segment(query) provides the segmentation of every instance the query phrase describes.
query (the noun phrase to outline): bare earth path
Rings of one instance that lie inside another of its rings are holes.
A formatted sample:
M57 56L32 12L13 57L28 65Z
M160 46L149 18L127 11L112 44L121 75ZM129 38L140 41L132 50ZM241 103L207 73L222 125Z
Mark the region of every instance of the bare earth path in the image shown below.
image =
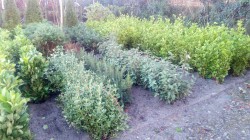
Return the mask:
M131 128L112 139L123 140L132 140L136 139L141 140L145 140L149 139L156 140L167 140L206 139L223 140L228 139L232 140L245 139L250 139L250 100L244 100L239 92L238 86L244 87L244 82L250 82L250 71L244 77L228 77L223 84L218 84L212 80L205 80L201 78L197 78L192 94L184 100L176 102L172 105L169 105L161 101L157 98L153 97L152 93L139 87L134 87L131 92L132 96L132 103L126 111L130 117L129 124ZM53 140L89 140L87 134L82 132L78 133L75 129L69 128L62 116L60 110L53 99L52 99L42 104L30 105L31 121L31 130L36 134L35 139L38 140L49 140L53 137ZM44 130L43 125L48 124L48 129ZM250 89L245 88L250 93Z

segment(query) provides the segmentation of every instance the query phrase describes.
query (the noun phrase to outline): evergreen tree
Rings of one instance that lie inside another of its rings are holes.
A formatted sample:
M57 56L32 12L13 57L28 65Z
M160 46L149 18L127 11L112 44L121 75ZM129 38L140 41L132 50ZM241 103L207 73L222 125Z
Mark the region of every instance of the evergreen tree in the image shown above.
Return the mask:
M73 0L67 0L66 8L65 21L65 25L66 27L70 27L74 26L78 24L78 21L76 13L74 6L74 4Z
M38 1L39 0L28 0L27 8L25 18L26 16L26 24L36 22L42 22L42 18L43 20L42 16Z
M19 13L17 6L15 2L15 0L6 0L5 5L5 9L6 7L4 14L4 28L11 30L15 28L18 24L20 24L21 21Z

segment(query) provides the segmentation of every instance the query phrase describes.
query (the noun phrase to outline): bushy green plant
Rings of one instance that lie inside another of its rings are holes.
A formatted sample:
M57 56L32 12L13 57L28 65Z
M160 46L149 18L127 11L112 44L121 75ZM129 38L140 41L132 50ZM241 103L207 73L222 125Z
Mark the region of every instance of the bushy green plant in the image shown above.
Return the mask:
M44 55L48 56L53 50L57 45L59 45L63 44L64 40L64 34L62 30L58 27L57 26L44 22L46 23L40 23L27 25L24 31L25 35L37 46L39 51L41 51Z
M62 73L63 77L62 81L65 83L64 88L64 92L60 96L60 100L62 104L63 113L66 118L70 123L72 125L85 130L89 133L91 138L96 140L105 139L126 128L126 116L123 112L116 98L117 94L117 89L109 82L104 83L102 78L98 76L91 72L85 70L83 61L79 61L74 55L69 53L65 54L59 49L59 51L57 51L50 57L50 61L54 66L54 68Z
M83 51L81 51L80 55L82 58L84 60L86 69L90 70L94 72L98 75L100 76L104 76L104 82L109 82L110 79L111 84L116 85L116 86L118 89L118 91L117 91L119 95L118 100L122 106L123 106L129 103L130 101L130 93L129 93L133 83L132 79L130 77L129 73L126 73L126 71L125 67L121 68L117 67L114 65L109 63L104 60L99 59L94 56L93 54L89 53L89 54Z
M155 95L160 97L160 99L166 101L170 103L187 95L193 83L193 79L188 72L184 69L178 66L174 65L169 62L165 60L161 60L160 58L155 58L148 54L140 52L136 49L127 50L122 50L120 46L113 41L111 40L100 45L100 52L105 56L105 60L119 67L125 67L128 72L131 73L132 78L134 79L135 83L140 84L153 91Z
M31 136L29 129L29 116L27 112L27 105L28 99L21 97L21 94L19 90L19 85L20 87L21 81L18 77L14 76L15 68L15 64L11 63L10 62L4 54L7 52L1 50L0 55L0 139L3 140L21 140L25 139L29 140L32 139Z
M113 13L111 12L109 8L105 7L101 4L99 2L95 2L97 3L92 4L85 8L86 12L86 15L85 15L88 20L104 20L108 17L113 16Z
M21 23L21 19L19 13L18 8L17 8L15 0L8 0L6 1L5 2L5 7L6 9L4 13L4 28L9 29L7 30L11 30L14 29L17 25Z
M224 25L209 25L205 27L200 27L196 24L189 24L187 27L181 18L177 18L173 23L168 19L156 18L152 18L149 20L126 16L122 16L118 18L111 18L104 21L88 21L86 25L93 28L103 36L107 37L111 34L117 35L117 42L123 44L125 48L135 48L139 47L140 50L149 51L157 56L169 58L170 56L172 62L179 65L183 62L187 62L194 70L199 72L200 75L206 78L211 78L215 79L219 82L223 82L229 71L232 71L233 75L241 75L249 65L250 60L249 56L250 52L250 47L249 43L250 39L245 33L244 28L242 28L242 22L238 22L238 28L233 29L229 28ZM187 61L186 58L190 58Z
M0 139L3 140L16 140L20 139L21 140L31 140L31 135L29 129L29 116L27 112L27 104L28 100L24 98L21 97L21 94L12 90L8 91L8 90L4 88L5 89L0 89Z
M28 0L27 5L26 13L25 16L25 20L26 24L37 22L42 22L42 15L39 5L38 0Z
M77 25L78 21L78 20L75 9L74 5L74 1L70 0L67 0L65 14L65 26L68 27L72 27Z
M23 81L23 85L20 86L20 90L22 91L23 96L30 98L31 98L32 101L41 101L45 100L48 96L50 91L49 90L48 82L50 82L46 80L45 74L47 70L48 66L48 61L44 58L40 52L36 51L35 47L33 46L25 46L21 48L20 53L20 60L19 65L20 69L18 75Z
M80 24L78 25L73 27L66 30L66 34L71 41L75 43L76 42L78 43L87 50L89 51L92 50L96 50L97 44L102 41L102 38L99 33L96 32L92 29L85 26L85 24Z

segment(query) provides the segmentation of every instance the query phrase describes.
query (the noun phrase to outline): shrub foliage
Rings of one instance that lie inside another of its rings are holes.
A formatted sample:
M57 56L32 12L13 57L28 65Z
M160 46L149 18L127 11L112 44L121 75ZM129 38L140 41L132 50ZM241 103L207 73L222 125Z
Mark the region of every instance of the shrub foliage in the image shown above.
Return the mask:
M106 139L114 134L118 131L126 129L126 116L123 111L118 102L116 97L118 96L116 86L111 84L109 81L104 82L103 78L98 76L90 71L85 70L83 61L79 61L73 54L68 53L64 54L60 48L50 57L50 61L53 65L55 69L60 72L63 76L61 81L65 84L63 92L60 96L60 100L62 103L63 113L66 118L70 123L72 125L85 130L89 133L91 138L97 140L102 139Z
M234 75L239 75L243 73L249 65L250 59L250 37L245 35L245 31L242 26L242 22L238 22L238 27L234 29L229 28L223 25L220 26L216 25L209 25L205 27L200 27L196 24L185 25L182 19L177 19L172 23L169 19L153 18L150 20L139 19L134 17L122 16L116 19L112 18L107 20L99 21L88 21L87 23L88 27L92 27L102 35L107 37L111 34L115 34L119 43L124 44L124 47L130 48L134 48L138 47L142 50L148 50L157 56L166 57L170 57L173 62L177 64L189 58L187 61L193 69L199 72L204 78L213 78L222 83L225 77L227 76L229 71L232 71Z
M161 99L170 103L187 95L192 85L192 78L189 73L185 70L186 68L182 68L178 66L174 65L170 62L159 58L155 58L148 54L140 52L136 49L127 50L122 50L121 46L114 42L115 41L110 40L100 45L100 52L104 55L104 59L109 62L121 68L126 67L127 72L131 74L132 78L136 84L142 85L154 92L155 96L159 96Z

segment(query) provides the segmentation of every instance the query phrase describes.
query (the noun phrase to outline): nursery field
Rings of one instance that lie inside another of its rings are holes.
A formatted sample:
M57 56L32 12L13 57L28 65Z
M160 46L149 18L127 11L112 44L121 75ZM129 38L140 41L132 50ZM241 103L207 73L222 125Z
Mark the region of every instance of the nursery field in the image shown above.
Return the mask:
M192 90L192 94L186 98L171 105L167 105L158 99L153 97L151 92L140 87L136 86L131 89L132 103L125 110L129 116L129 124L130 128L126 131L120 134L115 138L110 138L117 140L123 139L126 140L139 139L137 140L156 139L162 140L169 139L177 140L182 139L249 139L250 137L250 99L245 99L239 89L240 86L246 90L245 83L250 81L250 73L248 72L244 77L230 77L226 78L225 83L219 86L214 80L205 80L197 77L196 82ZM30 127L32 132L36 134L35 139L40 140L46 139L63 140L71 139L78 140L90 140L88 134L69 127L63 117L57 103L53 97L51 99L41 104L29 104L31 117ZM42 128L45 125L49 127L46 129Z
M136 17L133 13L124 14L111 11L123 7L110 6L106 7L97 2L82 9L78 1L65 0L59 0L57 10L54 16L54 23L49 20L53 10L46 9L46 4L53 8L54 3L32 0L28 0L25 15L20 16L18 8L14 0L2 1L3 24L0 16L0 140L135 140L147 140L151 139L162 140L189 140L206 139L227 140L250 139L250 20L239 11L241 18L233 21L229 24L208 22L203 24L189 21L185 17L172 15L169 19L162 10L163 16L151 15L154 6L158 7L167 3L154 1L148 2L146 7L139 7L142 9L147 8L144 14L137 11ZM232 6L241 6L243 11L250 4L246 1L235 2ZM86 19L76 13L76 7L85 13ZM41 13L39 6L42 6L45 13ZM130 7L126 5L124 12ZM59 26L55 24L60 22Z

